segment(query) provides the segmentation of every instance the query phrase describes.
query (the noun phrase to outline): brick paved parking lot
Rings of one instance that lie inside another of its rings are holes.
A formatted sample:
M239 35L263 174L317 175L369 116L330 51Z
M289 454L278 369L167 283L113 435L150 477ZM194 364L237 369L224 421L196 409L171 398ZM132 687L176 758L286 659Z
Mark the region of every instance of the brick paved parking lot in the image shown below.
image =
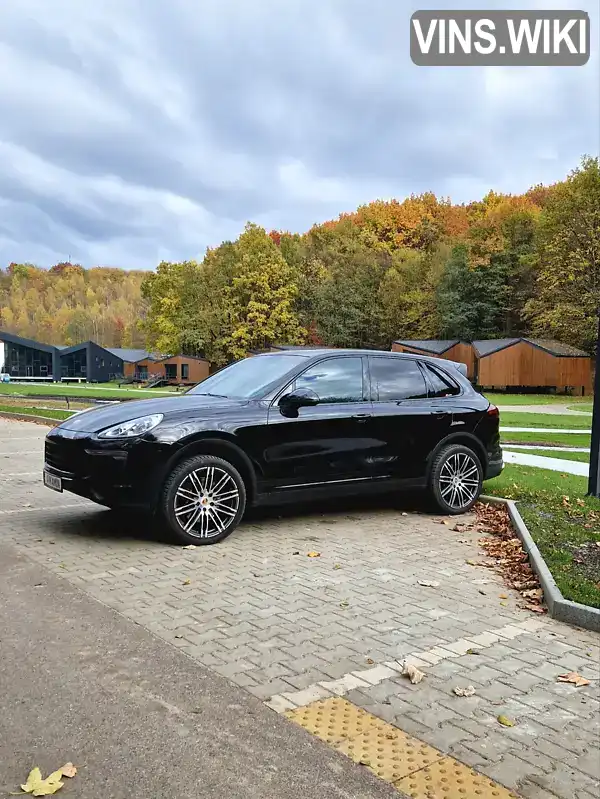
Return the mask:
M184 549L161 542L146 522L107 511L71 495L51 492L41 484L44 426L0 420L0 533L2 540L247 690L280 711L324 696L339 694L531 799L597 799L600 794L600 637L519 609L516 598L492 571L466 563L481 557L474 533L456 533L425 514L362 505L335 511L321 509L253 515L225 542L208 548ZM427 675L416 686L400 675L402 660L409 655ZM575 670L592 682L585 688L555 682L558 675ZM457 697L452 688L471 685L477 690L472 698ZM514 721L514 727L501 727L496 718L502 714ZM420 586L419 581L437 581L438 587Z

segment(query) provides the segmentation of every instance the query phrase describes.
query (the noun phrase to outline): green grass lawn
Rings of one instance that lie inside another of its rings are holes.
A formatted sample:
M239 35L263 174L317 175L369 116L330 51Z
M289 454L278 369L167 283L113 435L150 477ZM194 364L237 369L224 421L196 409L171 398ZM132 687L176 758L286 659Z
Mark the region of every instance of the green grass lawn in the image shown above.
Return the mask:
M600 608L600 547L596 546L600 539L600 501L586 496L587 482L585 478L539 468L513 465L507 465L500 476L485 483L484 493L516 500L521 514L564 596L568 599Z
M575 397L563 395L541 394L502 394L485 392L484 395L492 403L500 406L537 405L555 404L572 405L580 402L586 404L590 403L590 397Z
M557 458L559 459L576 461L580 462L589 463L589 453L581 452L572 452L558 451L554 452L547 450L530 449L526 450L519 450L515 449L511 451L518 452L545 457ZM506 445L505 449L510 450L510 445Z
M48 409L10 404L11 405L0 405L0 411L31 415L60 420L68 419L73 413L63 410L51 408Z
M586 433L566 434L558 432L554 433L545 433L531 432L523 433L501 432L501 440L503 445L512 443L551 445L569 446L580 447L590 447L591 441L591 435Z
M582 412L583 411L592 413L593 409L593 404L588 402L582 402L575 405L569 405L567 406L569 410L573 410Z
M500 416L500 422L501 426L512 427L530 427L576 429L591 430L591 416L582 416L555 414L506 412L502 412Z
M150 390L143 390L126 387L120 389L114 384L76 384L62 383L28 384L0 383L0 395L9 395L13 394L25 396L36 396L43 395L47 396L94 397L101 399L125 399L134 398L139 399L168 396L174 392L174 388Z

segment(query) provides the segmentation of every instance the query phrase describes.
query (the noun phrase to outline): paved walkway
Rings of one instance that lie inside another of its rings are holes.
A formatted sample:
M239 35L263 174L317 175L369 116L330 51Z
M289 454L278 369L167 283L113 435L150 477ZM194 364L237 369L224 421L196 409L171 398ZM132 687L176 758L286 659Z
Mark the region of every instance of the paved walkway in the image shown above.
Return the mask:
M598 799L600 762L596 720L600 709L600 637L521 610L519 600L491 569L483 568L476 532L439 524L439 517L388 508L356 504L336 510L254 514L229 539L216 546L191 550L166 545L151 533L147 523L104 511L83 500L45 490L40 482L44 427L0 420L0 538L48 570L60 576L257 697L283 709L282 703L309 704L315 692L344 695L351 701L477 769L529 799ZM417 658L427 677L415 686L399 673L403 658ZM558 675L575 669L593 682L581 689L555 681ZM477 693L469 698L455 696L453 687L473 685ZM496 719L502 713L514 721L514 727L503 727Z
M557 446L533 444L512 444L503 445L508 447L512 450L539 450L551 452L567 452L590 453L590 447L579 447Z
M583 434L590 433L591 429L584 428L576 429L551 428L531 427L510 427L500 426L500 432L522 432L539 433L568 434Z
M303 799L309 797L383 799L399 796L386 785L273 713L246 692L213 673L65 582L0 544L0 637L3 645L0 672L0 794L7 796L17 790L35 764L47 775L70 760L78 767L78 773L59 794L87 799L128 799L141 796L157 799L213 799L224 796L233 799Z
M498 406L501 413L525 413L540 414L563 415L572 415L576 416L587 415L591 417L591 411L585 410L573 410L566 405L554 404L548 404L544 405L514 405Z
M503 455L505 463L511 463L542 468L569 474L588 477L589 472L589 464L587 463L570 460L534 455L524 452L514 452L506 449L506 444L503 448Z

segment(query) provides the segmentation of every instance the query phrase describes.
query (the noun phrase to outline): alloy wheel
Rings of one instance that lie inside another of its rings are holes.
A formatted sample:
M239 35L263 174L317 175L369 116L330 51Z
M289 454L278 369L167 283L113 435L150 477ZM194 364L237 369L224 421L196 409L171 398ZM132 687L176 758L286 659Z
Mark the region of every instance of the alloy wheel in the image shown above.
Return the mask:
M231 525L237 514L240 502L240 493L233 476L223 469L215 466L205 466L189 472L181 482L175 494L174 503L174 514L180 526L188 535L199 538L210 538L220 535Z
M476 497L479 491L480 479L479 470L476 460L466 452L458 452L449 456L441 468L439 478L439 488L442 499L451 507L456 510L467 507Z

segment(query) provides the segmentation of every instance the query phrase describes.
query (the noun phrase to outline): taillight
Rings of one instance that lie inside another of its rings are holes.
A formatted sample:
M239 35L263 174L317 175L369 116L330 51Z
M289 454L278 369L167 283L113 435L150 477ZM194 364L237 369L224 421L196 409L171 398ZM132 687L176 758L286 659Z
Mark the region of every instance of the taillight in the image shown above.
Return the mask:
M499 410L495 405L491 404L487 410L487 415L494 417L499 417Z

